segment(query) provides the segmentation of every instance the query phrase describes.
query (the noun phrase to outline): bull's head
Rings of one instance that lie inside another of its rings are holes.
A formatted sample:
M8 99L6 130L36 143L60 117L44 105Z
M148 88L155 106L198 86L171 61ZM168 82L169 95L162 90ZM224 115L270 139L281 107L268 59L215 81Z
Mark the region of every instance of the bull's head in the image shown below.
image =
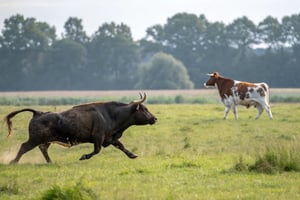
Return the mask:
M140 92L140 98L139 100L135 100L131 103L134 109L134 117L133 115L134 120L134 124L136 125L140 125L151 124L151 125L155 123L157 119L154 115L150 113L146 106L142 104L146 99L146 94L142 95Z
M205 83L204 84L205 87L208 88L215 88L217 79L220 77L219 73L217 72L212 73L214 74L208 74L206 75L210 77L208 81Z

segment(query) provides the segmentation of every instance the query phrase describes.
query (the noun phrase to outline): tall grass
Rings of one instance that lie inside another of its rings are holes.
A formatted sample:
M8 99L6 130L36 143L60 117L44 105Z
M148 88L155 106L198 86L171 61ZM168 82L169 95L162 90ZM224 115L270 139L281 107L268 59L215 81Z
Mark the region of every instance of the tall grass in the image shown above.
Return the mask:
M55 185L53 186L49 189L43 192L42 195L41 199L44 200L97 200L99 199L95 192L92 189L88 188L81 180L74 185L69 185L61 186Z
M299 172L300 170L300 146L299 141L285 144L278 144L270 146L267 146L263 154L261 154L257 156L255 164L249 166L249 170L259 172L273 174L271 173L283 172L294 171Z
M297 142L290 143L281 143L274 145L269 144L262 150L256 154L255 159L255 163L251 164L245 162L242 156L240 158L238 162L234 165L233 169L240 172L246 172L246 171L262 173L271 174L286 172L294 171L296 172L300 172L300 144Z

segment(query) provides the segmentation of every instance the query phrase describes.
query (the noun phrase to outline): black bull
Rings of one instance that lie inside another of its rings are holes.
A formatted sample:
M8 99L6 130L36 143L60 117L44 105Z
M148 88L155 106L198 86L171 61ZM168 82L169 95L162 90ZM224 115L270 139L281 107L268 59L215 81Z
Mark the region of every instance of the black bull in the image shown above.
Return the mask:
M52 162L48 154L48 149L51 143L57 143L69 147L81 143L94 143L94 149L91 153L82 155L80 160L88 159L100 152L102 146L105 147L112 145L124 152L129 158L134 158L138 157L125 148L123 144L119 140L125 130L132 125L139 125L154 124L157 120L155 116L151 114L143 103L146 98L146 94L139 100L136 100L128 104L116 102L98 103L94 103L79 105L65 111L59 113L49 112L41 112L28 108L12 112L5 117L5 120L8 126L10 136L12 129L12 125L11 118L12 118L19 113L26 111L32 112L33 116L29 124L29 139L21 145L20 149L15 159L10 162L15 164L19 161L23 154L38 146L47 162Z

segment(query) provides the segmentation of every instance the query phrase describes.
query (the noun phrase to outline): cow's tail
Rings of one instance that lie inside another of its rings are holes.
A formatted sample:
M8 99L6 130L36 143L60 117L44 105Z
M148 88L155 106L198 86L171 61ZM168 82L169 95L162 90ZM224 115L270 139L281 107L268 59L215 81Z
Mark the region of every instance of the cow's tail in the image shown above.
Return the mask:
M41 112L28 108L26 108L24 109L15 111L10 113L4 117L4 124L5 122L8 128L8 136L10 136L11 135L13 131L11 130L13 130L12 127L12 123L11 118L12 118L19 113L27 111L29 111L33 113L33 117L34 117L38 114L41 114Z

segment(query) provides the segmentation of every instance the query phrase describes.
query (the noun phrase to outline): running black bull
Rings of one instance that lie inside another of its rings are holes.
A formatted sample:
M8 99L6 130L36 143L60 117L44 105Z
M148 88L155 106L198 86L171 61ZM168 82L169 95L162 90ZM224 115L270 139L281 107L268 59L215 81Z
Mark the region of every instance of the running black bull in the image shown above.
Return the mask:
M82 143L91 143L94 145L94 149L91 153L82 155L80 160L88 159L99 153L102 147L106 147L112 145L125 153L130 158L136 158L137 156L125 148L123 144L119 140L126 129L133 125L141 125L154 124L157 119L154 115L149 112L146 106L142 104L146 99L146 93L139 99L127 104L118 102L98 102L79 105L65 111L59 113L53 112L42 112L27 108L12 112L5 117L5 120L8 126L9 136L12 132L12 125L11 118L12 118L19 113L27 111L32 112L33 116L29 124L29 139L21 145L20 149L15 158L11 163L17 163L24 154L29 151L38 146L47 162L52 162L48 154L48 149L51 143L57 143L69 147Z

